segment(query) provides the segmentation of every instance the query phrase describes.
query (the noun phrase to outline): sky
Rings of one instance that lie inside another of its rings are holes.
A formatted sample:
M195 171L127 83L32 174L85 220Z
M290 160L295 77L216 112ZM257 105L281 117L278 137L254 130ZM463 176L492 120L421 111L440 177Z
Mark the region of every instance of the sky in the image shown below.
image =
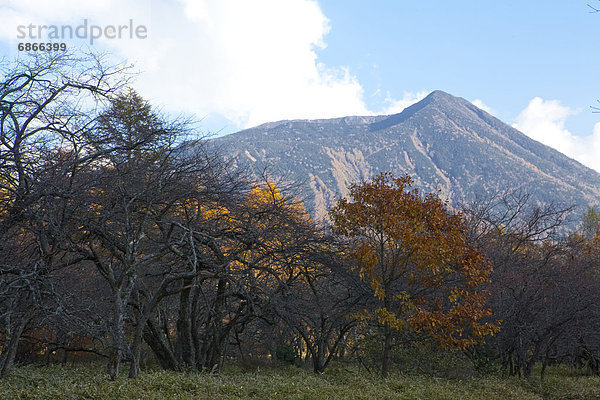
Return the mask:
M48 41L49 29L35 33L40 26L87 26L85 38L53 38L54 42L65 42L70 49L88 48L112 54L115 60L127 60L139 72L132 86L153 104L170 113L194 115L205 132L222 135L270 121L299 118L306 119L396 113L437 89L465 98L536 140L552 147L600 172L600 114L593 113L593 106L600 106L600 79L596 74L600 60L600 12L595 14L590 6L600 8L600 0L456 1L432 0L321 0L0 0L0 58L11 59L24 56L17 49L19 43ZM110 37L110 26L142 27L145 34L129 35L125 28L120 37ZM91 25L103 31L102 36L90 41Z

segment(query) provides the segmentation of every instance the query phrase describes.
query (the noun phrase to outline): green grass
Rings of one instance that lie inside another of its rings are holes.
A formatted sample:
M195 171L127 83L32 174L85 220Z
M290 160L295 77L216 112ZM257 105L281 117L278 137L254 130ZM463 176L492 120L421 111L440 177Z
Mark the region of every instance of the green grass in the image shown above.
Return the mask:
M543 382L538 377L529 379L507 378L493 376L463 379L447 379L414 375L395 375L384 381L355 367L335 366L320 376L299 368L291 367L276 369L269 368L250 371L232 367L217 375L200 374L192 372L168 372L156 370L144 370L138 379L122 378L115 382L108 381L102 369L83 366L68 367L54 366L23 366L15 369L9 377L0 382L0 399L237 399L241 398L270 399L503 399L600 399L600 380L595 377L571 377L562 369L551 369Z

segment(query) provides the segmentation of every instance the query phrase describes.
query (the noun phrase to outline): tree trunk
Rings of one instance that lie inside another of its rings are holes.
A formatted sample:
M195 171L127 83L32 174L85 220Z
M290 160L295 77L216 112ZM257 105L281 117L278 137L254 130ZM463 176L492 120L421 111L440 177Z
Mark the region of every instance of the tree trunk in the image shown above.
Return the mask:
M143 329L143 339L148 344L161 367L166 370L178 370L179 366L176 357L168 343L160 332L153 320L150 317L146 322L146 324Z
M193 366L195 363L195 351L192 336L192 327L191 306L190 302L191 298L191 291L190 287L193 282L193 278L183 280L183 285L186 289L182 290L180 294L180 299L179 316L177 322L177 331L176 352L178 359L181 359L186 366Z
M17 352L19 342L22 334L29 320L28 318L21 318L13 328L7 338L0 354L0 379L6 377L10 371L14 363Z
M548 358L547 356L543 358L541 371L540 372L540 379L542 379L542 381L545 377L545 373L548 363Z
M132 342L131 357L131 363L128 378L135 378L138 376L140 367L140 362L142 342L143 328L146 322L139 320L134 333L134 337Z
M129 373L129 378L134 378L138 376L140 367L141 350L142 346L142 340L144 336L144 329L146 328L147 322L163 296L163 290L159 290L153 297L145 309L140 306L141 313L140 314L134 331L134 335L132 343L132 358Z
M206 332L203 339L198 341L202 343L201 352L197 357L196 364L198 369L202 370L206 369L215 370L219 367L221 356L224 351L224 345L229 333L229 328L223 326L223 310L225 303L225 291L227 283L223 278L219 278L218 282L216 295L211 315L206 322Z
M382 357L382 368L381 372L383 379L387 378L389 374L391 353L392 343L392 337L393 333L392 328L385 324L384 329L384 341Z
M124 329L125 305L121 296L120 290L116 290L114 294L115 305L114 306L111 337L112 335L112 347L108 367L107 365L107 370L110 380L114 381L119 378L120 366L123 356L123 352L125 345Z

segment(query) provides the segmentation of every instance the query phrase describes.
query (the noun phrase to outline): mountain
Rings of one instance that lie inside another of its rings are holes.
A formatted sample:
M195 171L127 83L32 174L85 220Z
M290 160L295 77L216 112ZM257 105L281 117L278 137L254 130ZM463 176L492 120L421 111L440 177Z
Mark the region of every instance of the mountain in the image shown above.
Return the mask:
M465 100L440 91L434 91L421 101L407 108L399 114L384 116L356 116L331 119L282 121L268 123L213 140L221 150L235 157L238 166L250 169L259 175L267 166L272 173L302 183L306 206L319 219L323 218L336 197L347 193L347 185L373 176L383 171L392 171L395 175L408 174L414 178L416 186L426 191L439 190L441 196L452 203L471 200L477 195L483 196L508 188L520 188L530 193L534 201L542 203L576 204L579 215L589 206L600 205L600 174L555 150L532 139Z

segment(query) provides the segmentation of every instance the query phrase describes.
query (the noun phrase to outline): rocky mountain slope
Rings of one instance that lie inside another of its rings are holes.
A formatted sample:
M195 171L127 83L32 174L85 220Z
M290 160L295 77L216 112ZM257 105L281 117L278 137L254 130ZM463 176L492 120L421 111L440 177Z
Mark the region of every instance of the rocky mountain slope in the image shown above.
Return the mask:
M302 184L306 207L319 219L323 218L336 197L346 195L348 184L368 178L382 171L392 171L395 175L408 174L415 178L416 186L426 191L439 190L441 195L454 204L508 188L520 188L531 193L533 200L540 203L576 204L579 214L588 207L600 205L600 174L571 159L557 151L533 140L465 100L440 91L434 91L421 101L394 115L380 116L349 117L321 120L299 120L272 122L216 139L214 143L224 152L235 157L240 168L249 168L258 175L267 167L271 173Z

